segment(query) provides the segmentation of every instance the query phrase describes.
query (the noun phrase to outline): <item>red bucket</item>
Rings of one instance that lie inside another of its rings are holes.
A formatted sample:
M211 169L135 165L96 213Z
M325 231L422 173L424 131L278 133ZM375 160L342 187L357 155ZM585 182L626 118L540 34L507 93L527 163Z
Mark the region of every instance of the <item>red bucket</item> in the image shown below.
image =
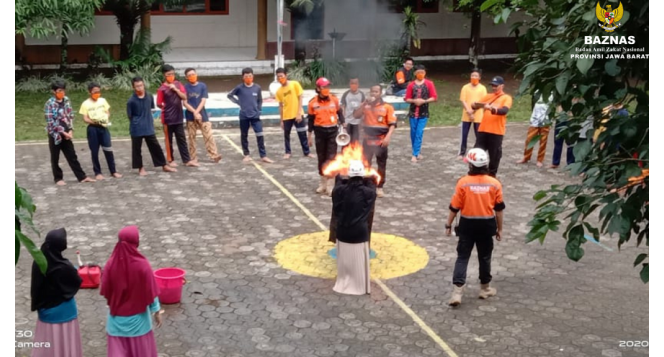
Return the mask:
M167 304L172 304L179 303L181 299L183 286L186 282L185 278L186 272L185 270L178 268L161 268L154 272L155 279L160 291L158 296L160 303Z

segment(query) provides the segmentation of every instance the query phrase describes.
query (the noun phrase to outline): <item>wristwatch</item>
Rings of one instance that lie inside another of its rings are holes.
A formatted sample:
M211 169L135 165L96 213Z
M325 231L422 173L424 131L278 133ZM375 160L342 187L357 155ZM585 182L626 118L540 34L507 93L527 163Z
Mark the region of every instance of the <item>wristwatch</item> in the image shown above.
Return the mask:
M445 228L447 229L451 229L453 227L451 225L445 224Z

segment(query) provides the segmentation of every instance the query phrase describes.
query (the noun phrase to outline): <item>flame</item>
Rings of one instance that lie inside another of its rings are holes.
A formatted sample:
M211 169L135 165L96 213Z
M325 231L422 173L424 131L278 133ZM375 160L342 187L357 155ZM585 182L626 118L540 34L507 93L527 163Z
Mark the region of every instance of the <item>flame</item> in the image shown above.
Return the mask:
M348 175L348 170L351 160L357 160L362 161L365 167L365 176L377 176L377 183L380 183L381 177L376 170L370 167L365 159L364 159L362 146L358 142L354 142L343 148L341 153L337 154L335 158L324 166L323 170L323 174L328 177L336 176L337 174Z

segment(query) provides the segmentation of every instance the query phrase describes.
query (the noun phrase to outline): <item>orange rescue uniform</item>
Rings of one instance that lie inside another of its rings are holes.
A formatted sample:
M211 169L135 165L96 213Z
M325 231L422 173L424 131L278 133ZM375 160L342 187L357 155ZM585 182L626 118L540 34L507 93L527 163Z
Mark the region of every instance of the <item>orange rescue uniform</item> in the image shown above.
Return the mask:
M502 186L498 180L488 175L482 174L475 175L467 175L458 180L455 191L450 204L449 209L455 212L460 212L459 229L459 233L465 235L494 235L497 230L497 226L494 212L503 210L505 206L503 199Z

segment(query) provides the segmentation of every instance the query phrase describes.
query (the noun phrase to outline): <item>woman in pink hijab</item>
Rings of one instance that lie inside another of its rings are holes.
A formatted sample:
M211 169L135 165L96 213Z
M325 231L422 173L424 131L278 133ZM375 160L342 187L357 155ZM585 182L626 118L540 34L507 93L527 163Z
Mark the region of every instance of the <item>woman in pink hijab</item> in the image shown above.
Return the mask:
M119 231L119 240L104 268L102 277L101 294L106 298L109 309L107 326L108 342L107 356L112 357L158 357L151 316L153 313L157 329L161 326L162 322L158 297L158 289L150 263L138 250L139 242L139 232L137 226L128 226Z

